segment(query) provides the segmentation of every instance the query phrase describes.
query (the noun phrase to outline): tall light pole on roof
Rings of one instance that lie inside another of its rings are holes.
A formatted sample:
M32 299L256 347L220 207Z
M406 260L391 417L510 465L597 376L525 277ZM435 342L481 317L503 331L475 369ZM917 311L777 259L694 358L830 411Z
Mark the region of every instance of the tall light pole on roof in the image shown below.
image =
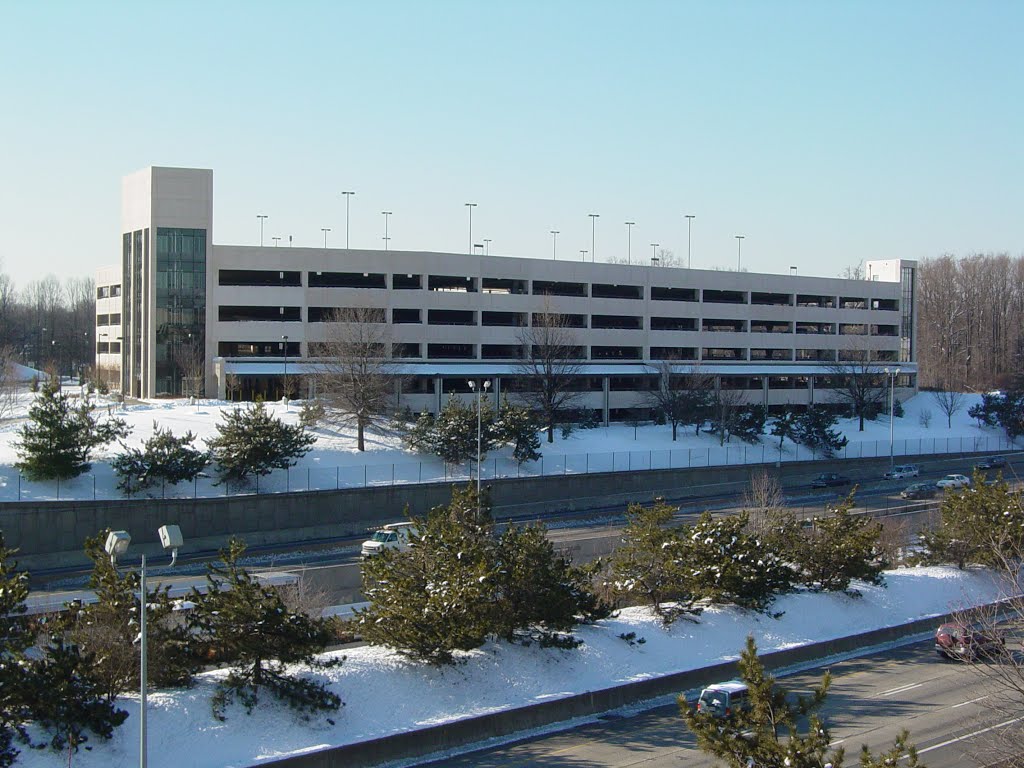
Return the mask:
M275 247L277 247L279 242L282 238L279 236L275 236L271 238L274 242Z
M592 246L591 250L592 262L596 261L596 219L599 218L599 214L592 213L587 215L592 219Z
M485 255L489 257L489 244L492 240L489 238L485 238L483 239L485 246Z
M356 193L353 191L343 191L341 194L345 196L346 202L346 249L349 249L349 222L350 202L351 196Z
M688 230L687 268L692 268L691 251L691 239L692 221L696 215L688 214L684 216L687 220Z
M470 255L474 252L473 246L472 229L472 218L473 208L477 207L476 203L468 202L464 204L468 208L469 231L469 235Z
M551 230L550 233L552 236L552 246L553 260L557 260L557 235L559 234L559 230Z
M737 272L739 272L741 268L741 248L743 239L746 237L742 235L736 235L737 245L738 248L737 253Z
M585 262L585 257L588 252L586 249L580 249L581 256L581 260Z
M328 245L327 240L327 233L331 232L333 230L330 228L321 228L321 230L324 234L324 246L326 249Z
M259 221L260 225L260 246L262 247L264 243L264 223L268 216L269 215L258 214L257 217Z
M658 266L659 262L659 259L657 255L657 249L660 245L660 243L651 243L652 253L651 266Z
M392 215L392 211L381 211L384 218L385 225L383 238L385 246L385 251L389 251L389 242L390 238L388 234L389 217Z
M626 221L625 224L627 228L627 264L631 264L631 227L635 225L635 222L631 221Z

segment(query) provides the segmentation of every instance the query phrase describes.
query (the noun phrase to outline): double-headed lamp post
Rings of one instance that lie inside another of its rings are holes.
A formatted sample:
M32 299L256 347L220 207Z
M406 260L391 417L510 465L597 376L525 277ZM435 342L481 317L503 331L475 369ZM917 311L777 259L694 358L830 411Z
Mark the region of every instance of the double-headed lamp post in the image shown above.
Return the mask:
M139 616L140 668L140 719L139 768L147 768L148 760L147 737L147 620L147 611L148 593L146 583L146 558L143 553L141 561L139 587L140 609ZM178 550L183 544L183 538L178 525L164 525L157 531L162 547L172 553L171 567L175 564ZM116 569L117 557L126 553L132 537L126 530L109 532L104 547Z
M897 367L893 369L886 367L883 371L890 377L890 407L889 411L890 421L890 470L892 470L894 463L894 389L895 379L900 373L900 368Z
M477 508L478 518L480 513L481 475L481 469L482 437L481 396L483 391L489 390L491 384L490 380L484 380L478 389L476 380L469 380L468 383L471 390L475 392L477 397L478 432L477 437L477 461L476 465L477 485Z

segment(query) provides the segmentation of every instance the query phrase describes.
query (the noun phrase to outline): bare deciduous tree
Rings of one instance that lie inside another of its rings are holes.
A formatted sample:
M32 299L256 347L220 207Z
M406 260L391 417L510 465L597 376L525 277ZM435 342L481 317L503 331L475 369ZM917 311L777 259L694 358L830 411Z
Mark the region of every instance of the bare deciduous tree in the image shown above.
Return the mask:
M390 356L390 339L385 321L385 309L371 307L352 307L335 310L324 325L324 341L310 344L311 357L315 358L313 378L317 396L324 401L328 420L341 424L355 424L358 450L365 451L365 430L383 420L393 399L397 368Z
M743 507L749 514L749 528L756 536L763 536L772 529L786 511L785 500L781 484L777 476L764 470L752 472L749 486L743 497Z
M241 388L241 384L240 377L234 373L227 373L225 376L225 390L228 397L229 401L234 401L236 395L240 394Z
M173 361L181 376L182 389L181 394L187 396L202 397L205 393L204 389L205 367L205 355L200 341L190 335L186 339L173 347L172 355Z
M850 408L852 415L859 419L859 431L864 431L865 418L872 418L884 408L888 391L882 366L870 360L870 353L866 344L860 341L853 341L845 352L849 359L830 364L826 367L834 381L833 397Z
M940 390L932 392L932 397L940 411L947 416L947 427L951 429L951 420L953 415L963 409L965 398L963 393L949 390L943 381L938 384Z
M18 383L15 366L16 360L13 348L9 346L0 346L0 420L10 417L13 413L16 402Z
M658 376L657 387L647 397L649 407L662 414L672 428L672 439L676 442L678 425L699 424L704 420L713 391L714 381L713 377L703 373L699 364L679 364L670 359L652 364Z
M540 414L547 431L547 442L552 443L556 423L573 409L581 394L574 389L574 380L583 370L581 349L577 344L576 336L566 316L553 311L549 301L545 301L543 311L533 313L532 325L519 330L519 341L523 348L523 357L516 367L516 371L527 382L524 389L517 396Z

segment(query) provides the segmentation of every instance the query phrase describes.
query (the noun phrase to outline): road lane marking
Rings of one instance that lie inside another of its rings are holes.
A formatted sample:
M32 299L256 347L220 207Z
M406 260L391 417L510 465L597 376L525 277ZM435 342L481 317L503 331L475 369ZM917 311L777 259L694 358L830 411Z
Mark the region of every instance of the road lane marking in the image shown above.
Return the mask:
M989 697L989 695L985 695L977 698L954 705L950 708L957 708L972 704L985 699Z
M881 692L876 695L880 697L893 695L905 692L923 686L925 683L918 683L914 684L909 684L896 688Z
M1011 725L1024 720L1024 717L1018 717L983 729L933 745L929 747L917 750L917 754L921 755L934 750L995 730ZM900 759L906 759L906 756Z

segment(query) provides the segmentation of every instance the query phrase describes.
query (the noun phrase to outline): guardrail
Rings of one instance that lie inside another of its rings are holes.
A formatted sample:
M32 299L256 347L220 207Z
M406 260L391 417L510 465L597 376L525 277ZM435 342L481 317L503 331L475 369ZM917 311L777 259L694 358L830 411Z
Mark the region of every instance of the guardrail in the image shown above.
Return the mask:
M129 497L120 492L115 475L90 473L66 482L32 482L20 475L0 479L0 501L107 500L130 498L201 498L310 491L469 480L476 476L475 462L455 466L432 458L418 461L324 467L308 466L274 471L240 486L228 486L205 474L190 483L159 486ZM483 480L726 466L811 461L826 457L792 443L781 450L773 440L754 445L732 445L694 449L659 449L551 455L534 462L518 463L508 458L490 458L480 463ZM891 448L892 457L916 457L932 455L995 453L1018 450L1014 442L1001 435L952 438L918 438L893 441ZM883 458L890 456L889 440L852 441L833 457L839 459Z

